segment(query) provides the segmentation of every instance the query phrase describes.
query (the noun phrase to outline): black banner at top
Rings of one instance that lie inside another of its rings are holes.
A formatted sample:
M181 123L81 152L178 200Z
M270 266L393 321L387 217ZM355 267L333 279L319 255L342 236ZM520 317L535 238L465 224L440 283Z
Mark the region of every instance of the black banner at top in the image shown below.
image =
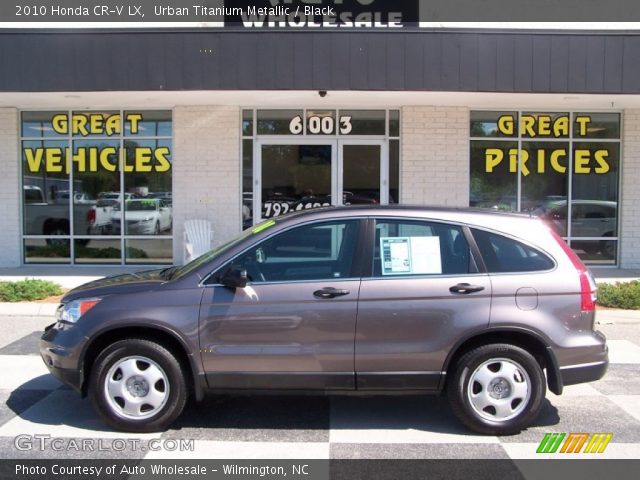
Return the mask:
M448 27L447 23L468 23L477 25L487 22L526 22L525 27L536 28L535 22L548 24L543 28L566 29L571 22L581 22L582 28L611 28L615 22L624 22L625 28L640 29L640 23L634 25L628 22L640 22L640 2L635 0L512 0L245 0L15 0L10 2L0 2L0 26L10 26L14 23L46 26L52 23L70 23L79 26L147 26L151 24L169 27L191 26L259 30L287 29L308 30L362 29L391 30L410 27Z

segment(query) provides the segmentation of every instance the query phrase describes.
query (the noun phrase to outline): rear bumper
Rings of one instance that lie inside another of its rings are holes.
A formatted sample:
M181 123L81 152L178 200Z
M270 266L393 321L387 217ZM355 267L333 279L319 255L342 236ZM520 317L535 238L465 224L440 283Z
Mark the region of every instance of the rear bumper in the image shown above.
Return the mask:
M605 374L608 368L608 359L602 361L563 367L559 368L563 386L565 386L594 381L601 379Z
M604 376L608 368L609 363L608 354L608 348L605 337L601 332L593 331L584 334L579 338L574 339L576 345L567 348L547 347L547 372L549 389L558 395L562 394L564 386L596 381Z

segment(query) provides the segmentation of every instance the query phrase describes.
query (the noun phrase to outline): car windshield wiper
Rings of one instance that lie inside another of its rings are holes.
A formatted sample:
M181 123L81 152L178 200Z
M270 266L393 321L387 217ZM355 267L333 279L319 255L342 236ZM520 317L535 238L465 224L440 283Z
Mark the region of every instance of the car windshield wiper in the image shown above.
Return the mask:
M173 275L179 266L174 266L163 269L160 273L160 276L166 280L170 280L173 276Z

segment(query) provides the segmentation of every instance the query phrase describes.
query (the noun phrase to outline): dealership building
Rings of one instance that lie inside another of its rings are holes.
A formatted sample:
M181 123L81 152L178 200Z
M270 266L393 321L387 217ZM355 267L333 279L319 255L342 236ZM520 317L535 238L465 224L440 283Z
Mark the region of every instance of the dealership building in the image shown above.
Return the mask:
M96 30L0 30L0 268L27 265L93 265L168 264L184 262L184 221L200 218L211 221L214 245L222 244L250 225L292 211L341 204L410 204L529 212L546 218L589 265L640 269L640 34L626 31L573 31L421 28L373 29L163 29L149 28Z

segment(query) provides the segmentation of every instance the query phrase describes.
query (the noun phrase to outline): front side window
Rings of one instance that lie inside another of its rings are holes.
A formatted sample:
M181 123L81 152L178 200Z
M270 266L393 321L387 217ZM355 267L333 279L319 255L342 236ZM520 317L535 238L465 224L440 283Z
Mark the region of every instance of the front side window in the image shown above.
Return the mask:
M353 260L356 250L357 233L359 221L350 220L307 225L285 231L265 240L234 259L223 271L231 265L246 269L251 283L282 282L321 280L334 280L352 277Z
M432 222L412 221L380 220L376 223L373 265L372 269L374 277L385 277L413 275L436 275L467 274L474 270L468 244L460 227L452 225Z

